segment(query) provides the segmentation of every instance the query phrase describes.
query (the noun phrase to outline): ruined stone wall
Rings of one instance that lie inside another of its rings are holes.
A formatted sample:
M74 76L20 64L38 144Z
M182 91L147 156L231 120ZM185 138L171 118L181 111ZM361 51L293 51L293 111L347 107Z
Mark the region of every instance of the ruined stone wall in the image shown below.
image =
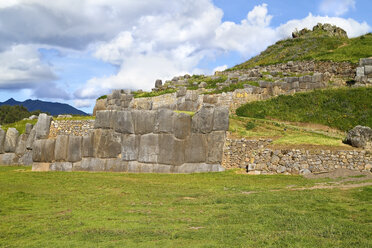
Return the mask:
M32 150L33 170L76 171L112 171L135 172L180 173L219 171L224 169L220 166L226 131L228 127L228 109L211 105L205 105L193 116L182 113L177 113L169 109L147 110L127 110L119 111L115 110L97 111L95 126L92 133L84 136L64 135L59 135L54 139L40 139L35 141Z
M372 84L372 58L362 58L364 59L360 59L359 65L356 69L356 75L355 80L360 83L365 84Z
M225 143L222 166L226 168L244 168L248 167L248 173L253 174L305 174L307 173L332 171L338 168L343 168L360 171L370 171L372 168L372 154L365 150L317 150L295 149L272 149L267 147L273 140L257 140L235 139L228 138Z
M94 120L71 120L65 119L67 120L52 120L50 127L49 136L49 138L54 138L58 135L68 135L81 136L88 135L93 130L94 126Z

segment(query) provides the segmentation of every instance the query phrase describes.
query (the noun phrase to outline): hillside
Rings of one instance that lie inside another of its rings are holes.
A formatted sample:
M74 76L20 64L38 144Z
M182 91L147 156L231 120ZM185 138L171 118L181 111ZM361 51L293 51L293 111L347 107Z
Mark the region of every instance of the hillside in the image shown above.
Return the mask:
M288 62L289 61L314 60L322 61L329 60L336 62L346 62L357 63L360 58L364 58L372 56L372 32L359 37L350 39L342 35L332 35L335 33L323 30L315 29L318 25L313 28L313 31L307 30L292 33L295 38L291 38L279 41L273 45L270 46L260 54L241 64L237 65L227 70L234 70L245 69L257 66ZM302 34L297 34L302 32Z
M29 99L23 102L17 101L12 98L10 98L10 99L4 102L0 102L0 106L5 105L14 106L18 105L19 106L21 105L27 108L27 110L31 112L34 111L39 110L42 112L47 112L51 114L52 115L69 114L76 115L88 115L88 114L71 106L70 105L56 102L49 102L37 100L31 100Z
M246 104L238 108L236 112L238 116L275 119L295 122L316 123L336 128L340 130L346 131L357 125L362 125L372 127L372 88L361 88L349 89L345 88L322 90L316 90L312 92L300 93L293 95L283 95L264 101L259 101Z

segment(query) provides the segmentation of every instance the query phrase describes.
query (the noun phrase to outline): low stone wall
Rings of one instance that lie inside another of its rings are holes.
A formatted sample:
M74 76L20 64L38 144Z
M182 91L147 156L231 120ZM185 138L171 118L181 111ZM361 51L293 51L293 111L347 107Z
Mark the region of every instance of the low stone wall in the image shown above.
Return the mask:
M355 80L360 83L367 84L372 84L372 58L362 58L364 59L360 59L359 65L356 69L356 75Z
M332 171L338 168L343 168L360 171L370 171L372 168L372 153L364 150L317 150L295 149L271 149L267 147L273 140L257 140L235 139L227 138L225 145L222 166L226 168L248 168L248 173L253 174L304 174L312 172L321 172Z
M58 135L67 135L82 136L87 135L93 131L94 127L94 120L71 120L65 119L67 120L52 120L49 133L49 138L54 138Z
M193 116L182 113L176 113L170 109L148 110L131 110L119 111L113 110L97 111L94 129L90 134L82 136L66 135L59 135L54 139L39 139L35 141L32 150L33 170L40 171L57 170L68 171L112 171L137 172L180 173L222 171L221 165L225 134L229 124L229 114L228 109L211 105L205 105Z

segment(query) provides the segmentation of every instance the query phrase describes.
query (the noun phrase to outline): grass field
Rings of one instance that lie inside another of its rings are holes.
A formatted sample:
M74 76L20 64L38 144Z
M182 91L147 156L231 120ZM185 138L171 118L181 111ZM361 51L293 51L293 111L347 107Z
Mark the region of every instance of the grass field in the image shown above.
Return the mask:
M338 189L323 189L294 191L287 187L310 187L320 182L327 183L329 179L308 179L298 176L247 176L230 171L222 173L176 175L108 173L64 172L31 172L29 167L0 167L0 247L348 247L372 247L372 186L344 190Z

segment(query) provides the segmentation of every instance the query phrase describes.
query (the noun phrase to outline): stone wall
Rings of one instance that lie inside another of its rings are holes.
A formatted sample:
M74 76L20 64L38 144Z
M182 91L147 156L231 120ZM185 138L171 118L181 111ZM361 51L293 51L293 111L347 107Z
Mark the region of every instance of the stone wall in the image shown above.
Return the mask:
M304 174L316 172L322 172L331 171L339 168L343 168L360 171L370 171L372 168L372 153L365 150L317 150L295 149L272 149L267 147L273 140L257 140L235 139L227 138L225 145L222 166L226 168L248 168L248 173L253 174Z
M54 139L40 139L35 141L32 150L33 170L38 171L112 171L135 172L180 173L219 171L223 170L221 164L226 131L229 124L229 109L206 104L193 116L183 113L177 113L169 109L147 110L111 110L97 111L94 129L91 133L83 136L65 135L59 135Z
M50 138L54 138L58 135L68 135L81 136L88 135L93 130L94 126L94 120L71 120L65 119L67 120L52 120L50 128L49 137Z
M356 69L356 75L355 80L360 83L365 84L372 84L372 58L362 58L364 59L360 59L359 65Z

